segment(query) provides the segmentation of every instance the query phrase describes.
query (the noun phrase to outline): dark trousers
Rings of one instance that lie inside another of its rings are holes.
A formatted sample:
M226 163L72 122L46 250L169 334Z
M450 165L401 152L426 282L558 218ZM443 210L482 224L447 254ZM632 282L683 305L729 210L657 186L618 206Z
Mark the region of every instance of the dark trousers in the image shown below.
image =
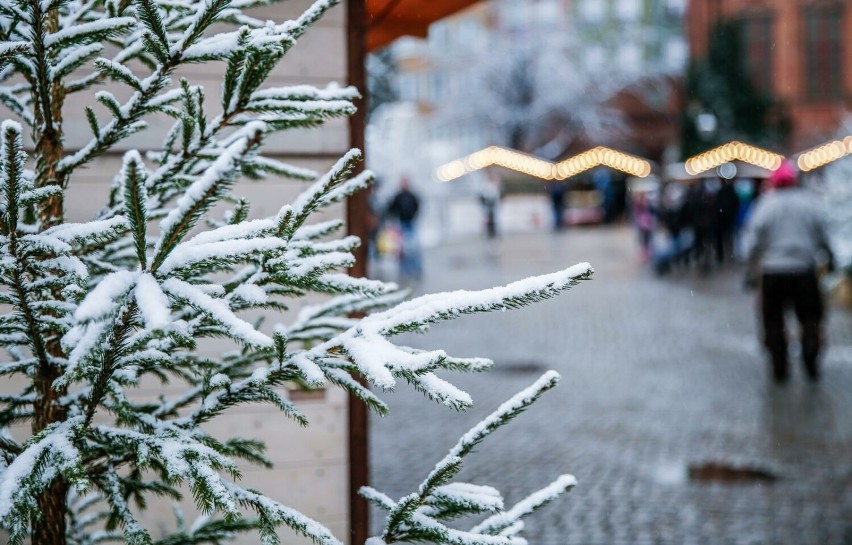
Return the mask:
M822 342L822 324L824 308L816 274L812 272L789 274L763 274L761 284L761 308L764 337L764 343L770 355L775 379L779 381L786 380L789 372L787 352L788 344L784 316L786 309L792 307L801 326L801 350L806 373L811 380L819 377L818 360Z
M734 228L733 224L722 224L717 227L715 235L716 253L717 262L721 264L732 260L734 256Z

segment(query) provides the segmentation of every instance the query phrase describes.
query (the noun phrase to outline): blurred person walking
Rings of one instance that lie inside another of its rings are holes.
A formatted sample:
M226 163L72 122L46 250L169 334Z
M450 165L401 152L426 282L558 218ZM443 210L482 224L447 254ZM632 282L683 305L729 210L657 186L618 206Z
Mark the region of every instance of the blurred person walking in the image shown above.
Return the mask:
M716 222L715 226L716 244L716 257L719 265L734 259L734 240L740 203L733 181L724 179L720 188L716 193L715 200Z
M653 234L655 223L652 207L648 195L645 191L637 191L632 200L631 215L639 236L640 249L642 260L646 262L652 255L652 248Z
M604 224L610 224L616 219L616 200L617 198L615 184L608 168L598 167L592 171L592 181L596 190L600 192L602 200L603 216L602 220Z
M659 275L665 274L674 266L682 263L690 247L692 234L688 224L688 219L686 215L686 189L680 184L676 182L669 182L663 190L661 204L657 211L657 215L668 236L668 246L654 255L654 262L655 272Z
M751 216L752 208L758 196L758 181L751 179L740 179L735 182L735 187L739 204L734 230L735 257L739 260L744 260L745 253L743 249L743 243L745 228Z
M500 183L494 180L488 180L481 190L479 197L485 216L485 226L487 238L492 239L496 239L498 235L497 216L497 211L501 196Z
M693 244L690 252L692 261L699 269L702 274L708 274L710 270L714 252L713 245L716 227L716 198L713 184L703 180L699 180L691 186L687 195L687 217L689 218L693 233Z
M824 314L824 305L816 270L823 259L829 270L833 269L833 257L829 245L824 216L816 197L797 185L797 174L793 164L786 160L768 179L771 190L757 201L747 227L745 249L750 268L748 283L754 284L759 278L759 305L763 330L763 342L769 354L774 379L778 383L785 383L789 378L788 343L785 328L785 312L788 307L794 308L801 330L801 353L806 374L814 382L819 379L819 357L822 345L822 325Z
M555 232L563 229L565 225L564 219L565 205L565 195L567 188L566 182L562 181L551 181L546 186L549 198L551 203L553 228Z
M409 178L403 176L400 181L399 189L392 199L387 210L387 215L397 218L399 222L401 237L401 242L399 254L400 278L411 279L419 280L422 275L422 265L420 255L420 249L416 231L416 219L418 215L420 204L419 199L416 194L411 191Z

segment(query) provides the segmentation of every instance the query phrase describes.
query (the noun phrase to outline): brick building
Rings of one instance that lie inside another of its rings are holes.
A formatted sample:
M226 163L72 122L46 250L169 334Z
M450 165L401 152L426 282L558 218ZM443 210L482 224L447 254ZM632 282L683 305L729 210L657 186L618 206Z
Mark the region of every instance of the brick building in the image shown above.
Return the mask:
M834 134L844 115L852 110L852 38L852 3L845 0L693 0L689 6L686 23L691 59L701 59L708 50L708 38L715 23L721 20L740 21L747 57L747 65L756 88L769 91L785 105L792 124L787 152L794 152L823 142Z

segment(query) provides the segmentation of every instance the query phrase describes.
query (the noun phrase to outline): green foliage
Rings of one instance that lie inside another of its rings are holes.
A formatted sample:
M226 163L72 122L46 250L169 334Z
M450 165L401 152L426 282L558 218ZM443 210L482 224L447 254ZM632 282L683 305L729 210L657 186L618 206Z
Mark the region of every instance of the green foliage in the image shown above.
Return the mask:
M490 361L394 345L389 338L466 314L518 307L554 296L592 275L588 264L487 291L428 296L407 302L395 285L344 275L360 242L356 237L335 238L344 224L339 220L315 223L315 214L367 187L372 173L354 174L362 155L353 149L321 175L262 155L264 141L281 130L312 126L354 112L355 88L272 87L269 76L292 46L337 0L317 0L300 18L274 26L241 13L258 2L171 0L23 0L0 3L0 99L18 119L0 124L0 345L9 356L0 363L0 376L22 385L18 392L0 395L0 524L13 544L84 545L117 541L137 545L219 544L256 531L265 545L278 543L282 525L320 545L339 544L326 528L293 509L240 484L240 462L269 468L263 444L255 439L213 436L207 424L235 406L264 403L304 427L309 420L281 391L287 385L342 387L382 415L388 406L360 380L380 389L392 389L400 378L432 399L460 410L473 401L437 373L485 371ZM495 501L479 502L450 483L472 446L516 415L556 381L552 375L527 396L465 439L416 494L398 503L385 502L392 513L389 536L459 542L454 531L423 522L423 516L444 520L471 513L498 512ZM87 223L70 223L63 218L64 198L87 167L158 116L172 123L160 150L125 152L104 207ZM259 180L282 176L310 182L299 196L268 217L251 218L249 203L233 189L241 177ZM178 500L188 491L201 517L188 528L179 512L174 533L158 538L140 523L139 514L155 498ZM92 138L75 152L66 151L63 124L66 97L108 82L132 94L99 90L83 108ZM184 64L223 60L222 114L207 115L204 89L174 75ZM156 399L140 399L138 389L150 379L173 386ZM1 428L23 422L34 430L31 439L18 442ZM273 319L267 328L255 317L262 312ZM212 347L224 338L231 343L225 352ZM220 218L216 206L231 208ZM317 304L303 305L308 294Z
M736 19L717 24L711 32L707 58L692 61L688 67L685 82L685 109L682 116L682 155L687 158L729 141L738 139L757 145L773 148L783 147L789 132L789 124L784 105L769 92L761 91L749 72L742 23ZM697 116L703 113L711 114L716 118L717 127L712 134L704 135L700 133L696 124ZM765 89L771 89L774 82L765 82Z
M487 486L451 482L461 471L464 459L474 448L495 431L510 422L525 410L543 394L557 384L559 376L550 371L529 387L519 393L466 433L424 480L416 493L410 494L395 502L383 494L369 487L362 488L361 493L372 504L388 512L384 531L381 536L371 540L370 545L425 542L467 545L509 545L526 542L518 539L517 535L523 526L521 519L539 509L575 486L576 482L572 476L564 475L543 489L532 494L511 508L505 510L502 498L497 490ZM486 518L467 531L452 528L450 524L453 520L485 514Z

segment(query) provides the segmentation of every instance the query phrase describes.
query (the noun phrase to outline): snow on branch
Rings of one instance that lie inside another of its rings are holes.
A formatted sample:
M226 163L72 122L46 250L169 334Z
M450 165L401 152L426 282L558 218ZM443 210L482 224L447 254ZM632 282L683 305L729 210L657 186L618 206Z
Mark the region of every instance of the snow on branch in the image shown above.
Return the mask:
M562 494L570 490L577 485L577 479L572 475L562 475L553 482L542 489L531 494L507 511L496 514L486 519L474 527L471 531L477 533L505 535L507 529L519 530L523 527L516 525L522 518L534 512L545 505L556 499Z
M341 158L335 164L327 173L299 195L292 204L294 215L293 225L294 229L302 226L309 216L325 202L329 194L346 182L348 176L362 156L360 150L352 149Z
M527 542L517 534L523 529L522 519L576 485L575 477L563 475L546 487L528 496L507 511L500 493L492 487L451 481L461 470L464 457L471 453L473 447L497 429L511 421L557 383L560 376L551 370L533 384L512 397L465 434L424 480L416 493L408 495L395 502L387 496L369 487L363 487L359 493L371 503L388 512L383 534L369 539L366 545L388 545L393 543L423 541L464 545L521 545ZM482 514L491 513L488 517L469 531L458 530L449 526L448 522L463 516Z
M81 455L74 443L83 419L78 417L50 427L32 439L7 467L0 469L0 523L9 530L12 541L20 539L29 528L28 521L36 517L37 507L33 499L60 475L79 486L84 486L85 478L81 468Z
M387 338L405 331L420 331L429 324L458 317L465 314L516 308L554 296L591 276L593 270L589 264L579 264L559 272L530 278L501 287L478 291L460 291L423 296L400 304L388 310L367 316L355 326L327 341L307 351L295 354L292 360L294 364L304 366L307 362L319 360L340 349L347 354L360 371L371 383L384 389L393 389L397 377L402 377L429 397L444 404L459 409L469 406L471 402L469 396L435 375L432 371L444 367L449 357L442 351L420 352L407 350L393 345Z
M470 396L433 372L439 369L463 369L480 370L488 367L491 362L480 360L463 360L449 357L444 351L421 351L393 345L386 339L388 328L384 327L389 321L398 325L397 315L404 315L412 306L410 301L363 319L356 325L309 350L292 352L280 357L278 362L264 369L259 369L249 378L231 385L232 390L264 388L265 380L277 377L288 368L297 370L308 383L318 385L329 378L325 372L329 361L343 353L348 357L357 370L373 384L385 389L394 388L397 376L402 378L429 398L458 410L469 407L472 403ZM480 292L463 292L454 294L459 298L444 294L426 297L443 304L427 305L417 319L423 324L455 317L448 309L459 308L469 313L517 306L530 300L550 297L591 275L591 267L583 264L552 274ZM309 329L311 320L320 317L307 311L293 327L280 326L276 333L283 339L296 331ZM206 411L217 411L216 406L228 397L223 392L218 401L211 399L206 402ZM410 324L413 317L407 314L404 319Z
M46 35L44 45L49 48L62 48L72 45L87 45L94 42L101 42L112 36L130 29L137 23L136 19L131 17L121 17L117 18L106 18L72 26Z
M248 344L263 347L270 347L274 345L271 338L257 331L252 325L233 314L226 302L208 295L202 290L188 283L176 278L170 278L162 284L163 289L175 298L186 301L191 305L205 313L213 320L225 326L233 337L237 338Z
M510 421L530 406L545 392L556 386L560 379L559 375L552 370L543 375L533 384L502 404L492 413L463 435L454 447L450 449L447 459L455 457L462 458L471 452L473 448L489 435Z
M581 263L555 273L527 278L502 287L497 287L479 291L462 290L440 294L426 295L408 301L389 311L369 316L362 325L362 330L370 330L388 337L407 331L419 329L422 325L455 318L465 314L517 308L552 297L584 280L591 277L593 270L588 263Z
M206 425L229 409L252 403L272 404L282 417L306 427L308 419L282 389L336 384L382 415L389 410L379 394L402 380L433 400L459 411L472 405L471 396L441 376L446 372L487 370L491 361L393 344L392 336L467 314L519 307L551 297L593 274L586 264L498 288L425 296L409 301L397 285L346 275L361 240L341 234L343 220L316 221L317 212L368 187L375 177L368 170L355 174L362 153L352 149L323 174L262 155L264 138L279 131L313 126L354 112L358 91L354 87L270 84L269 77L296 41L339 0L316 0L293 21L266 22L241 12L269 0L24 0L0 3L0 103L30 128L31 155L25 154L22 125L7 119L0 126L0 346L8 356L0 363L0 375L24 385L0 396L0 527L14 543L89 544L121 540L132 545L155 543L138 512L154 495L179 499L185 486L202 515L190 526L178 512L177 529L156 543L222 543L243 532L259 532L264 545L275 544L282 525L321 545L340 544L323 525L259 492L241 487L238 461L269 467L262 442L242 437L217 438L205 431ZM452 482L472 446L517 415L557 380L548 374L466 435L416 492L395 502L373 490L364 494L392 514L384 539L459 544L520 545L521 518L572 484L565 478L507 510L499 493L491 487ZM146 126L153 114L174 120L159 149L124 151L107 198L94 220L76 223L66 221L67 198L88 165ZM300 195L267 217L255 217L236 180L286 177L308 181ZM175 77L185 64L218 61L223 69L216 115L208 115L206 97L212 90ZM71 106L81 109L92 136L77 150L66 147L72 140L63 123ZM446 523L466 514L488 517L473 532L452 528ZM153 379L169 386L164 396L139 398L138 389ZM35 430L28 441L15 441L4 429L17 422ZM380 388L372 392L360 379Z
M240 504L256 511L259 517L261 536L265 545L277 544L279 541L275 532L276 525L285 524L298 533L308 538L317 545L343 545L333 534L321 524L299 512L251 490L241 488L235 485L225 483L228 491Z
M0 57L6 57L28 53L32 52L32 47L30 43L18 41L2 41L0 44Z
M180 241L217 199L222 195L225 188L237 178L241 160L258 145L265 126L259 122L249 127L250 134L231 144L218 159L209 166L206 170L183 194L172 211L160 222L161 237L154 251L155 255L151 267L156 270Z

